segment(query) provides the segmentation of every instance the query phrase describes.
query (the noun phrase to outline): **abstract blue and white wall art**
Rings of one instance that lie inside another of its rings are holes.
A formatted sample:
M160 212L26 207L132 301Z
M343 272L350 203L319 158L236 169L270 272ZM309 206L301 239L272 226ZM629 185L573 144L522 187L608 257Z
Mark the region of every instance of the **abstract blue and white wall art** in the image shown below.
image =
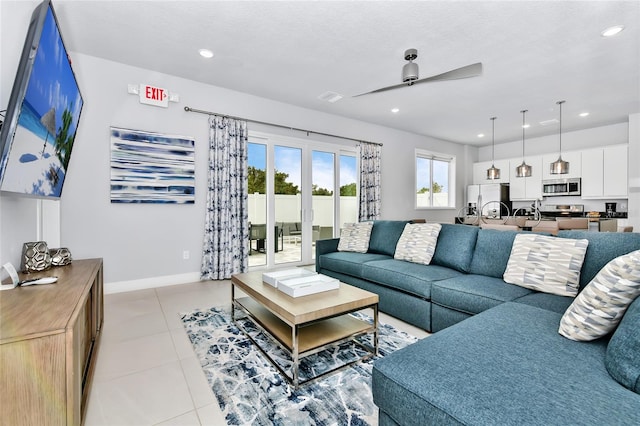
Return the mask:
M151 203L174 204L193 204L195 200L195 139L188 137L111 127L111 203Z

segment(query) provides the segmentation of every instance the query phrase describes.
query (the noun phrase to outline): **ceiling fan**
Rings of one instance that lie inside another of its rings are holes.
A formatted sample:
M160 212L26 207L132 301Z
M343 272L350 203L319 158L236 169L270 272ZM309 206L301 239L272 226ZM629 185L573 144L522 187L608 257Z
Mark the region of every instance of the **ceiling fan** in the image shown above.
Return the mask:
M482 63L476 63L455 69L451 70L447 72L421 79L419 79L418 65L412 61L418 57L418 50L412 48L406 50L403 57L409 62L403 66L402 73L402 83L395 85L381 88L354 96L355 97L381 92L421 83L449 80L468 78L482 75Z

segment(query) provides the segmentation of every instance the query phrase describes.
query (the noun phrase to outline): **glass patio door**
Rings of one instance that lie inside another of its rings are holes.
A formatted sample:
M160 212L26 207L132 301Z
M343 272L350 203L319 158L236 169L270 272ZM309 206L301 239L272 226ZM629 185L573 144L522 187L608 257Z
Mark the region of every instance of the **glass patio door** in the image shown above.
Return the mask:
M315 242L319 239L331 238L339 234L338 222L342 216L345 222L357 221L356 173L355 151L343 153L339 146L325 146L273 136L249 138L248 156L250 244L249 267L264 268L295 266L313 263L315 255Z
M273 192L274 216L275 220L274 227L281 244L281 249L275 251L275 265L289 263L300 263L303 259L303 241L307 234L304 229L303 214L303 198L306 194L302 172L303 148L277 144L279 145L274 145Z
M311 256L315 260L315 244L317 240L332 238L333 234L335 219L335 207L336 203L335 190L336 173L335 168L335 154L331 152L313 150L312 153L312 165L311 169L312 177L312 217L311 240L312 249Z

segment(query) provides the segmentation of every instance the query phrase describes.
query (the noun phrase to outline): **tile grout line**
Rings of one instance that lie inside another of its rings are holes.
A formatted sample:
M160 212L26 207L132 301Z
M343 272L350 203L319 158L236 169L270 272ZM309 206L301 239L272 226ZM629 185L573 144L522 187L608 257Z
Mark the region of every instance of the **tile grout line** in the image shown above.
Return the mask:
M158 294L157 289L154 289L154 293L158 299L165 323L166 323L169 330L174 350L178 359L179 366L186 384L187 384L187 388L193 409L192 410L196 416L200 425L202 425L202 420L198 410L192 388L191 387L181 358L175 341L173 338L167 317L167 313L164 307L160 301L160 298ZM186 331L182 323L182 319L180 318L181 324L181 328L182 332L186 334ZM181 314L180 312L174 312L174 315L180 317ZM172 419L167 419L162 422L165 422ZM191 344L191 348L193 352L193 347ZM186 414L189 412L181 414L182 415ZM176 416L175 418L180 416ZM195 358L195 351L194 356ZM215 397L214 400L215 403Z

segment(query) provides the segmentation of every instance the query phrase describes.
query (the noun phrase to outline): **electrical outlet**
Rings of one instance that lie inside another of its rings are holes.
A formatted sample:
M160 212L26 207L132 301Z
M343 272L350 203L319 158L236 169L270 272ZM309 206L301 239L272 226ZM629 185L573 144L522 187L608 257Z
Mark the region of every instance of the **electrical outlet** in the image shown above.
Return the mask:
M188 260L190 257L190 252L188 250L184 250L183 253L183 260Z

